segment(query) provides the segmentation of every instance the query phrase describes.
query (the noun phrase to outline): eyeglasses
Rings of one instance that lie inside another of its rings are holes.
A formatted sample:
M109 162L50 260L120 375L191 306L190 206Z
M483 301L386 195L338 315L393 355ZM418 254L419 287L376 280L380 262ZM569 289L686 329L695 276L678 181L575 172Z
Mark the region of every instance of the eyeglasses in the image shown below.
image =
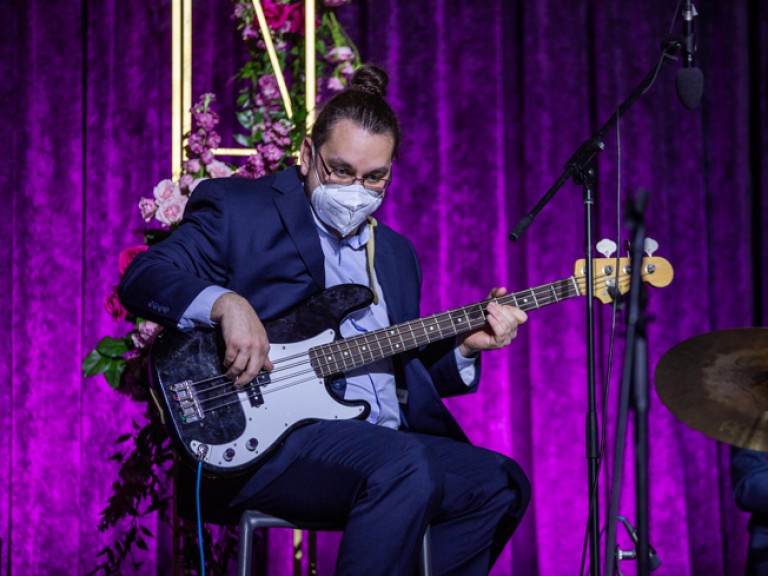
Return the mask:
M351 185L359 181L362 183L363 187L373 192L380 194L385 192L392 180L390 168L390 178L378 178L370 176L359 178L344 168L334 169L333 170L328 167L318 150L317 155L320 160L323 170L327 178L332 183L344 185Z

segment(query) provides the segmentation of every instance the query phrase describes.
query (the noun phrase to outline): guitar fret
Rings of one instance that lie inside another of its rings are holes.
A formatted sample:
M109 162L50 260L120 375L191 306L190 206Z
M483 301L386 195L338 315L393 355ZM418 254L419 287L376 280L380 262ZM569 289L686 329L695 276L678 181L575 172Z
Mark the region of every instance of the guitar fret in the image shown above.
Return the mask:
M503 305L510 304L523 310L528 310L559 302L565 299L582 295L576 276L508 295L406 322L401 324L380 329L347 339L332 342L313 349L310 357L314 368L325 377L360 367L417 347L484 326L486 322L486 307L491 300Z

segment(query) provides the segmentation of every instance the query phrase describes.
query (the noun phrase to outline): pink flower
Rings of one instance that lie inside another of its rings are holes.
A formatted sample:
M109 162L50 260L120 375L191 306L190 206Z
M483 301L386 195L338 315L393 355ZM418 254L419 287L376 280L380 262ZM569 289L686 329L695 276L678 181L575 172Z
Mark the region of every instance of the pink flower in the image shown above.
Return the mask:
M270 74L264 74L259 78L258 83L261 94L266 98L271 99L281 98L277 81L274 75Z
M190 173L195 173L199 172L201 168L199 159L193 158L184 163L183 166L186 171Z
M140 211L141 215L145 222L149 222L156 212L157 206L154 199L148 198L141 198L138 206Z
M285 150L273 144L261 144L257 145L257 149L265 162L266 166L270 171L276 169L285 154Z
M158 203L166 202L175 196L180 196L180 191L178 185L169 179L165 179L156 185L153 191L154 196Z
M344 83L340 79L335 77L331 77L328 81L327 85L327 89L335 92L339 92L345 89Z
M195 154L201 154L204 149L206 140L207 133L204 129L200 128L195 132L190 135L188 141L188 145L191 152Z
M111 293L107 297L105 304L105 309L110 315L115 322L120 321L125 319L127 312L120 302L117 295L117 286L113 286Z
M136 256L140 253L148 249L147 245L141 244L143 245L136 245L125 248L120 253L118 257L118 271L120 276L122 277L125 271Z
M206 170L212 178L219 178L228 177L232 175L232 171L228 165L218 160L214 160L209 164L207 165Z
M252 39L256 40L260 39L258 27L254 27L250 24L246 24L243 30L242 35L243 39L246 40Z
M332 63L336 63L341 62L350 61L354 59L354 53L350 47L346 46L340 46L332 49L328 52L326 56L326 60Z
M179 185L182 190L189 189L190 185L194 182L194 177L189 174L183 174L179 180Z
M285 4L277 0L262 0L262 5L267 22L270 28L280 30L288 21L290 24L288 31L294 33L303 31L303 2L298 2L291 4Z
M236 4L234 9L233 18L234 19L238 19L242 17L243 15L247 10L246 6L242 4Z
M338 66L338 70L345 78L349 79L355 71L354 67L350 61L346 61Z
M162 328L159 324L151 321L144 321L139 324L137 330L131 334L132 341L136 349L142 349L151 344Z
M260 154L256 153L248 157L244 165L240 167L237 173L238 176L248 178L258 178L266 174L264 162Z
M208 111L198 114L194 114L194 119L198 125L202 128L206 130L211 130L218 124L219 120L218 114L212 111Z
M165 225L169 226L180 221L182 219L184 211L188 198L182 194L163 203L159 206L155 216L158 221Z

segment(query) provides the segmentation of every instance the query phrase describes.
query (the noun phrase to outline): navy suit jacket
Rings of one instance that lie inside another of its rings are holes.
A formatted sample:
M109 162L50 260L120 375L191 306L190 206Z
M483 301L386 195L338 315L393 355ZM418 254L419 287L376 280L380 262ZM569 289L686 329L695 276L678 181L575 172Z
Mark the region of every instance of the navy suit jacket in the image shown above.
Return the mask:
M169 238L137 256L126 272L119 288L119 298L129 311L167 326L175 326L183 313L201 291L211 285L224 286L246 298L263 321L275 318L325 288L324 257L314 219L297 168L256 180L236 178L212 179L200 183L191 196L182 222ZM468 387L460 378L453 351L456 342L450 339L396 357L395 364L398 386L408 389L408 402L402 407L408 427L416 431L467 441L466 437L439 398L476 390L480 370L478 361L475 382ZM415 252L410 242L385 225L375 227L375 270L387 303L391 324L419 318L421 273Z

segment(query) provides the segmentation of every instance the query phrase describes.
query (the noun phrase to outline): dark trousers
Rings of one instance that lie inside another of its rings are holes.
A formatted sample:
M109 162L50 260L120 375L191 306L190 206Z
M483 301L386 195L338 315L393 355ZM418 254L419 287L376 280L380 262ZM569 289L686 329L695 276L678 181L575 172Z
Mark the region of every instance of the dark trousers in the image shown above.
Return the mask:
M468 575L486 574L521 520L530 498L530 485L520 467L512 460L500 454L446 438L388 429L358 421L333 421L315 423L295 430L245 485L233 503L238 508L252 508L293 521L339 522L347 525L340 545L336 574L345 576L410 575L414 573L422 537L427 525L431 525L433 563L435 574Z

